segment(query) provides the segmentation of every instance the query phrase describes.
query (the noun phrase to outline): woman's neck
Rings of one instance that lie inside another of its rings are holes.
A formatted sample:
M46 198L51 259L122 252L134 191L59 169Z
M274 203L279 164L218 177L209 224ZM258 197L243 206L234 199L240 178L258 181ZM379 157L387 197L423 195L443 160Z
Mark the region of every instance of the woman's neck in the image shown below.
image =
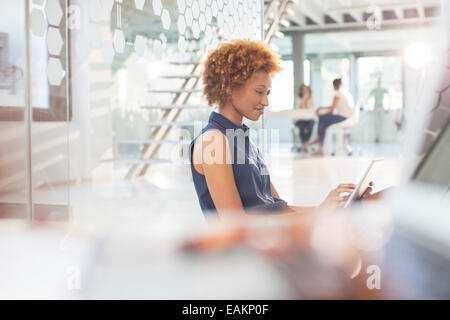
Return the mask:
M243 122L243 116L230 104L232 103L228 103L222 107L219 106L219 112L217 112L238 126L242 126Z

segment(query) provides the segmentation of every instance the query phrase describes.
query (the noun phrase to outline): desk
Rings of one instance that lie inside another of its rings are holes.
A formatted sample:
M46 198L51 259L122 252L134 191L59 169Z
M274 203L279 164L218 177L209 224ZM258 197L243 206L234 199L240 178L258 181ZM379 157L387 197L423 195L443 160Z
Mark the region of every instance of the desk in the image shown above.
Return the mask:
M266 118L290 118L294 120L317 120L318 118L316 114L315 110L309 109L294 109L290 110L285 110L273 112L271 111L266 111L265 114Z

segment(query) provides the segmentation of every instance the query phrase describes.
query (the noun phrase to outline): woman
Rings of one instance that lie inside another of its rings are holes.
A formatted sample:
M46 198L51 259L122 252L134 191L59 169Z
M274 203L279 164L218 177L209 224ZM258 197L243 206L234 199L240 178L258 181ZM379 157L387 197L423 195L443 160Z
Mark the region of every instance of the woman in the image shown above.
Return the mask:
M296 108L301 109L307 109L314 110L315 108L313 100L311 94L311 90L309 86L303 84L299 87L298 96L296 99L295 104ZM302 144L302 151L308 152L308 145L311 135L314 124L314 120L310 119L311 120L298 120L294 123L299 129L300 133L300 137Z
M218 105L218 112L212 112L208 123L199 136L192 141L190 147L192 177L201 208L205 215L219 215L221 219L244 217L246 213L281 213L288 214L300 212L304 213L314 211L315 207L302 207L290 206L281 198L272 183L261 153L249 138L249 129L243 122L244 118L254 121L258 120L268 105L272 76L281 70L277 57L264 43L247 40L235 40L228 43L221 43L217 49L210 52L204 65L203 81L204 85L203 92L209 105ZM347 199L349 195L341 197L340 193L351 193L354 188L354 184L341 184L329 194L321 206L337 206Z
M333 79L333 86L335 93L333 104L329 107L322 107L317 109L316 112L319 117L318 128L318 137L314 143L319 143L319 149L312 155L316 155L320 156L323 155L323 145L326 133L326 129L330 126L337 123L341 122L345 120L352 115L354 106L354 102L349 92L341 90L342 84L342 79ZM324 115L323 110L327 111Z

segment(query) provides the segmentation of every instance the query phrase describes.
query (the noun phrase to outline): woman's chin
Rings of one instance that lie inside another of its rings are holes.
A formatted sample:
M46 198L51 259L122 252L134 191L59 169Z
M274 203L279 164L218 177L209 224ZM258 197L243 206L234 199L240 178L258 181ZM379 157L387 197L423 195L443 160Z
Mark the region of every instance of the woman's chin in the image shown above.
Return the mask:
M262 114L259 111L257 114L253 113L247 115L246 118L248 118L250 120L254 121L258 121L260 118Z

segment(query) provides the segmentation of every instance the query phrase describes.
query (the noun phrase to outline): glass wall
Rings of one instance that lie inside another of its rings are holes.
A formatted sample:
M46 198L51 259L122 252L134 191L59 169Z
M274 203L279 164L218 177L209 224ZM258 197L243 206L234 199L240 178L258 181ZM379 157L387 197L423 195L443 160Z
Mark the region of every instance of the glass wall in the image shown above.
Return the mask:
M0 218L27 218L29 214L29 186L30 172L28 168L29 151L28 146L28 124L26 67L25 10L25 3L21 1L9 1L1 0L0 9L3 15L0 21L0 142Z
M0 22L0 123L3 136L0 140L1 160L0 217L17 211L16 216L26 218L32 203L34 219L66 220L76 213L90 215L94 211L103 215L122 206L133 210L133 196L124 191L123 185L144 177L152 181L145 193L148 203L155 211L167 201L158 198L152 187L169 188L172 175L179 180L190 180L190 168L186 165L188 144L205 124L211 110L202 97L201 73L202 63L209 49L216 47L219 41L240 38L261 39L262 3L256 0L88 0L40 0L12 1L0 0L0 7L5 14ZM29 23L29 42L25 31ZM26 78L29 73L30 78L28 91ZM26 69L28 53L30 68ZM250 126L259 127L261 122Z

